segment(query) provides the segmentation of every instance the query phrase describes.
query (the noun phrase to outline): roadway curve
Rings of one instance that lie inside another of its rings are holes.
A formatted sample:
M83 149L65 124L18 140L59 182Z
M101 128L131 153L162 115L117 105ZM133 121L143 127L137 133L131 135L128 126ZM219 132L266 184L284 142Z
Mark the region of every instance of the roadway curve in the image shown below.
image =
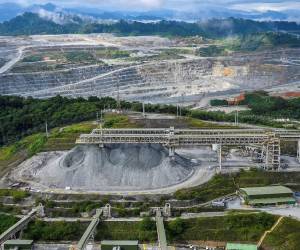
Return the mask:
M27 47L25 46L23 46L18 48L17 53L14 58L9 61L4 65L0 68L0 74L2 74L9 70L11 68L22 58L24 49Z

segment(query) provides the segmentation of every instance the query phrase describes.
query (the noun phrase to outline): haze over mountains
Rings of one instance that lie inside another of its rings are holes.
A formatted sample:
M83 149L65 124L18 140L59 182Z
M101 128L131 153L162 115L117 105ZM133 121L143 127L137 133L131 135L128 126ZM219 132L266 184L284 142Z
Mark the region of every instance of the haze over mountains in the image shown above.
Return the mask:
M101 6L92 7L88 5L84 7L73 6L63 7L50 3L42 4L22 5L15 2L10 2L2 3L2 5L0 0L0 22L6 21L11 19L26 12L30 12L37 13L41 16L52 20L57 23L61 23L68 19L71 16L78 15L82 18L93 19L108 20L112 21L121 19L126 20L149 21L166 20L196 21L214 18L226 18L231 17L258 20L276 20L299 21L299 10L286 8L272 8L260 10L250 9L244 10L238 9L234 9L230 6L223 5L223 6L206 3L198 4L195 9L191 10L192 9L183 10L163 8L146 8L143 10L133 10L123 9L119 10L112 8L101 8Z

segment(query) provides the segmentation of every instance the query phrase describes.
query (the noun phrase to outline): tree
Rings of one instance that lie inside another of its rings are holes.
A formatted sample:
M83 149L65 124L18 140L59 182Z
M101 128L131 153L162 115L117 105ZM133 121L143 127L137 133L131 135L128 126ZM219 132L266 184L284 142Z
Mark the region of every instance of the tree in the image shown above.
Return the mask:
M172 236L180 235L183 232L184 228L184 223L182 219L178 218L177 218L174 220L169 222L168 224L168 228L170 231Z
M146 218L142 218L144 219L140 222L139 227L141 231L148 231L155 230L155 222L149 217L144 217Z

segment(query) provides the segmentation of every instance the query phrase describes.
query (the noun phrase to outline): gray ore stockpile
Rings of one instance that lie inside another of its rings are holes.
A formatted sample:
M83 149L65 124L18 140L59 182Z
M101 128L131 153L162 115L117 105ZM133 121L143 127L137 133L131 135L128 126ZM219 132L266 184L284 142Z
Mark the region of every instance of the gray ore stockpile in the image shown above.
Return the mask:
M135 190L160 188L177 184L185 180L192 175L193 171L190 161L178 155L173 160L169 158L167 149L160 145L107 145L103 148L93 145L78 146L66 153L53 155L39 160L34 163L30 163L31 167L25 169L20 173L23 178L30 179L48 187L59 188L71 187L74 189L107 191L112 190Z

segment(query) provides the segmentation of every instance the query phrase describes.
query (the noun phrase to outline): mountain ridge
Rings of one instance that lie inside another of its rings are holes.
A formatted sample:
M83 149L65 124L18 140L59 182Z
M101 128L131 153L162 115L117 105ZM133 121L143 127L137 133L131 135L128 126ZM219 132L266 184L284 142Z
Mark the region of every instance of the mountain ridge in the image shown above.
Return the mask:
M41 11L46 11L55 14L59 13L67 15L76 15L96 18L102 20L114 20L114 21L122 19L126 20L149 21L166 20L189 21L195 22L201 20L205 20L213 18L226 18L231 17L258 20L273 20L300 21L299 15L298 11L292 10L276 11L272 10L260 11L249 11L235 10L225 6L216 8L216 6L207 4L202 4L193 10L186 11L170 9L139 11L112 10L106 9L87 7L87 6L63 8L50 2L45 4L36 4L25 6L12 2L8 2L0 4L0 21L7 21L17 16L26 12L31 12L38 13Z
M58 23L51 20L46 17L42 18L39 14L27 12L8 21L0 23L0 35L26 35L49 34L67 34L76 33L80 34L99 33L113 33L119 35L151 35L174 36L203 36L209 38L220 38L235 35L243 35L261 32L282 32L286 33L293 32L300 34L300 25L295 22L277 21L272 21L262 22L244 19L229 18L225 19L214 19L193 23L178 21L168 21L164 20L156 22L142 22L121 20L117 22L107 23L102 23L92 19L87 20L77 16L71 16L66 22Z

